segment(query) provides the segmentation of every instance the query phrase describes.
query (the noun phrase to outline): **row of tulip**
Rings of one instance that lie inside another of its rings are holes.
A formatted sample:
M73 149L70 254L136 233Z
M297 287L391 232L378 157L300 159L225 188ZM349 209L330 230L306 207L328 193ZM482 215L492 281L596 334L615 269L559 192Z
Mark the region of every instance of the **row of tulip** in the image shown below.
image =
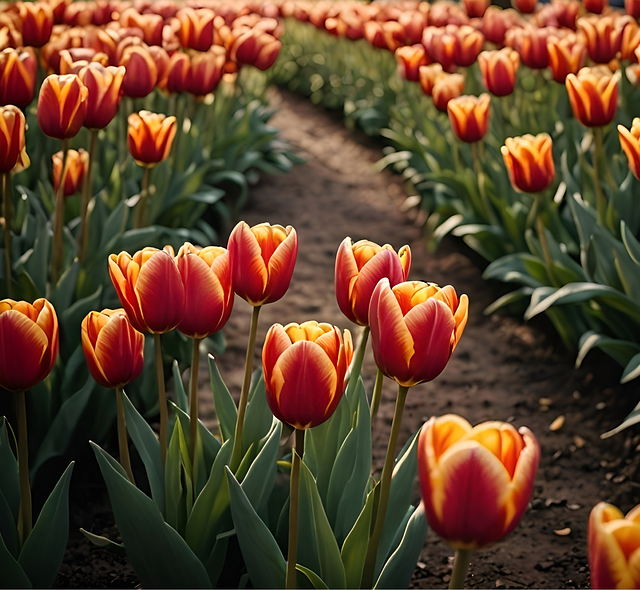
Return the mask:
M404 176L413 195L405 206L416 207L434 244L449 232L459 237L491 263L484 277L518 284L522 287L496 301L487 312L509 305L529 318L545 313L570 349L578 348L578 366L591 349L599 347L622 365L624 383L640 375L640 343L636 327L640 318L637 243L640 219L634 204L640 189L635 177L640 149L634 108L640 92L635 83L638 24L633 17L606 9L603 14L574 18L582 8L575 2L555 2L526 18L512 10L487 9L482 19L465 15L465 23L458 20L461 8L442 2L425 7L415 3L369 9L361 21L366 28L402 21L400 15L417 9L427 15L418 45L387 46L395 53L395 59L367 36L359 42L354 34L336 38L327 24L336 12L355 10L349 3L335 5L328 13L318 10L304 18L304 2L296 16L326 30L317 31L290 19L281 58L276 66L278 80L328 106L343 108L349 123L390 141L380 165L392 167ZM563 16L564 28L541 26L552 10L558 15L572 6L576 9L571 23ZM570 25L577 26L579 38L569 41ZM498 21L503 23L501 39L492 28ZM592 66L581 67L587 54ZM406 28L402 43L411 43Z

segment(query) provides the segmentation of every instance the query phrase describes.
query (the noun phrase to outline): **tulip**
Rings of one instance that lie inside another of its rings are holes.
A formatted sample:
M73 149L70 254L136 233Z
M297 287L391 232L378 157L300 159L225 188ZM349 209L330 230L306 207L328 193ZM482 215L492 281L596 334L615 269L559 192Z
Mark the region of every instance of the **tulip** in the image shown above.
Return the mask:
M552 72L553 79L559 83L564 84L568 74L576 74L581 68L584 62L586 51L586 47L572 35L560 39L554 36L547 37L547 47L549 59L549 66Z
M453 31L456 38L456 42L454 46L454 52L453 56L455 64L462 67L470 67L477 59L478 55L483 48L484 40L484 35L479 31L468 25L463 25ZM446 29L453 29L453 26L449 25Z
M550 27L538 29L530 25L523 28L512 29L508 32L505 39L505 43L518 51L523 64L532 69L543 69L548 67L549 61L547 46L547 38L552 34L556 33L554 29Z
M177 30L177 34L182 46L199 51L207 51L213 43L214 23L215 14L212 10L204 8L196 10L186 7L181 9L176 13L176 17L179 22L179 27Z
M162 45L162 39L164 23L164 19L160 15L154 14L141 14L134 8L127 8L122 13L120 17L120 24L124 27L135 27L143 30L144 40L147 45Z
M585 35L587 50L590 58L598 64L607 64L614 59L621 46L624 23L621 19L616 19L612 16L602 16L590 15L578 19L577 24L578 28Z
M109 65L117 65L117 33L114 31L101 29L96 27L85 30L82 39L82 43L83 47L92 48L97 52L106 54L109 58Z
M351 335L347 329L342 335L338 328L325 323L310 321L301 324L273 325L267 333L262 354L267 401L272 412L277 418L299 430L303 430L320 425L330 418L340 402L345 386L345 376L353 355Z
M41 47L49 41L54 23L54 17L52 9L46 2L20 2L18 5L20 17L22 21L22 29L23 41L26 46Z
M282 45L280 41L270 34L252 29L244 31L241 30L233 31L229 49L229 59L241 65L245 64L252 65L261 70L265 70L271 67L276 60Z
M49 75L42 84L38 101L37 116L40 127L43 133L50 137L60 139L67 139L75 136L83 125L87 110L88 91L77 75Z
M242 221L235 226L229 238L228 247L231 256L234 292L253 306L259 306L279 300L286 292L289 286L297 257L298 245L296 230L291 226L272 225L264 223L251 227Z
M511 48L507 47L500 50L481 52L478 57L478 63L482 74L484 85L493 95L501 97L511 94L514 90L517 72L520 62L519 54Z
M420 66L418 70L419 78L419 82L423 91L426 95L431 96L432 94L433 87L438 79L446 76L441 65L439 64L433 64L426 66Z
M469 18L463 9L456 3L445 1L432 3L428 18L430 25L438 27L444 27L450 24L455 25L469 24Z
M517 430L510 424L502 422L486 422L473 427L462 417L454 415L446 415L437 418L433 417L423 426L418 439L418 463L421 492L427 521L432 529L456 550L475 550L502 539L516 527L525 511L532 494L540 453L539 443L531 431L524 427Z
M77 150L69 149L67 153L67 168L65 176L62 194L66 197L74 194L80 190L83 184L84 178L87 173L89 164L89 154L83 149ZM63 168L63 152L59 151L52 156L53 166L53 180L54 190L57 194L62 176Z
M405 11L400 14L398 18L398 24L403 27L406 42L411 45L420 43L423 31L427 24L427 18L426 14L415 10L413 11Z
M79 76L81 81L88 88L87 111L84 122L84 126L90 129L104 129L116 115L120 101L122 85L126 71L124 67L105 67L97 63L91 63L81 70Z
M25 116L17 106L9 105L4 107L0 107L0 172L4 173L8 173L19 163L26 167L28 160L25 149Z
M203 96L215 91L222 77L226 56L224 50L218 51L212 50L218 46L213 46L211 50L205 53L198 53L192 56L187 89L190 93L196 96Z
M583 4L586 10L591 13L598 14L598 15L602 14L604 10L608 8L609 4L608 0L583 0Z
M155 46L147 47L147 51L155 63L157 71L157 86L161 88L162 81L166 79L167 72L169 67L170 58L167 52L163 47Z
M93 48L73 48L60 51L59 74L74 74L78 75L82 69L91 63L95 63L106 67L108 64L108 55L101 53L97 53Z
M619 140L624 151L627 156L630 169L636 178L640 180L640 118L634 118L632 125L630 130L621 125L618 125Z
M595 589L616 588L640 588L640 572L638 565L640 542L640 506L636 506L625 516L617 507L601 501L592 510L589 518L588 529L588 557L590 573L590 586Z
M514 0L515 7L522 13L529 14L533 13L537 5L537 0Z
M376 21L366 21L363 26L364 37L368 43L375 47L382 49L386 49L388 48L381 23Z
M624 27L621 41L620 54L620 60L629 60L633 62L638 62L635 53L636 49L640 46L640 28L635 20Z
M372 294L376 286L381 279L386 277L392 286L407 280L411 264L411 251L408 245L403 246L397 253L388 243L382 246L367 240L360 240L354 244L349 236L343 240L337 252L335 267L335 289L338 305L343 314L354 323L364 326L369 326L369 307Z
M464 90L464 76L461 74L447 74L447 75L437 78L432 89L432 96L435 107L442 112L447 112L447 105L450 100L461 95Z
M7 48L0 52L0 103L4 105L14 105L23 109L31 103L34 97L37 71L37 60L33 48L11 49Z
M640 19L640 0L625 0L624 7L625 5L625 10L626 14L631 16L636 19Z
M512 28L521 27L522 17L514 9L508 9L504 10L497 6L490 6L485 13L482 24L482 30L486 40L500 46L504 44L506 32Z
M144 362L144 336L132 326L124 309L105 309L100 312L92 311L85 317L81 325L82 346L89 370L93 378L100 386L110 389L122 388L137 378L142 373Z
M611 122L616 114L618 97L618 82L621 76L620 72L613 73L605 66L597 66L593 68L582 68L577 75L569 74L566 79L566 86L574 116L584 125L588 127L601 127Z
M556 10L556 16L560 26L569 28L575 31L576 29L576 19L580 10L580 2L577 0L553 0L552 5Z
M130 153L138 165L145 167L151 167L166 159L169 155L176 130L176 120L174 116L167 117L162 114L158 114L147 111L141 111L137 113L132 113L128 119L129 126L128 131L128 145Z
M460 96L449 101L447 105L447 109L452 128L457 138L461 141L468 143L473 143L479 141L486 135L489 119L490 96L484 92L480 97L470 96Z
M417 82L419 78L419 67L428 65L428 59L424 47L420 44L400 47L395 51L395 56L398 66L398 70L401 76L407 80Z
M470 18L482 18L490 4L490 0L464 0L465 9L467 14Z
M448 27L443 28L430 26L424 30L422 42L430 58L441 65L446 72L451 72L455 70L454 55L458 41L452 29Z
M529 193L537 193L549 187L555 178L555 170L552 151L552 139L548 134L543 133L535 136L529 134L519 137L507 138L501 150L512 186L517 190Z
M158 80L158 74L157 67L153 59L147 50L140 46L132 46L125 49L119 64L121 66L125 66L126 71L122 85L123 95L133 98L142 98L151 93L154 89Z
M179 52L175 52L171 57L164 78L159 85L170 93L182 93L187 91L191 74L191 61L189 55Z

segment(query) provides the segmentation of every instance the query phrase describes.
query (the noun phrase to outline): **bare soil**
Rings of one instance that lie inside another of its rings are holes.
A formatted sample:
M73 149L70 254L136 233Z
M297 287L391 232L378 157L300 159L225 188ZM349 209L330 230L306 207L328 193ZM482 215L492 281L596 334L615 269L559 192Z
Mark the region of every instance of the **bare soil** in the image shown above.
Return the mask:
M358 331L339 311L334 294L334 259L338 246L345 236L392 244L396 249L408 243L414 252L411 278L452 285L470 297L470 318L463 337L444 373L435 381L411 389L406 406L398 448L431 416L457 412L473 424L487 420L503 420L531 428L541 442L542 454L531 505L517 529L504 541L473 555L466 587L491 588L588 588L586 523L592 506L604 499L627 511L640 501L638 477L640 434L633 428L609 440L600 440L601 433L617 425L638 401L636 387L616 385L621 369L595 354L587 367L574 371L572 355L564 351L544 321L532 327L508 316L483 316L483 311L505 288L484 282L476 259L472 260L458 242L444 241L435 254L428 252L413 214L400 212L406 195L398 177L373 169L381 154L379 143L347 131L337 117L292 94L274 94L280 108L272 122L308 161L285 176L268 176L253 190L243 218L251 225L265 221L295 226L299 237L299 255L290 290L282 300L264 307L260 316L257 352L270 324L315 319ZM107 503L97 481L94 489L75 495L72 507L72 535L57 587L135 587L139 582L125 560L93 547L76 532L79 525L96 532L114 531ZM251 308L239 298L225 332L228 350L217 360L223 377L236 398L240 393ZM411 585L417 588L448 587L453 551L430 530ZM382 468L397 390L391 380L385 380L382 403L374 432L374 469ZM201 416L212 429L217 427L205 364L200 375ZM365 359L363 371L368 392L373 386L375 367L370 349ZM563 415L564 426L552 432L550 424ZM96 507L87 508L90 497Z

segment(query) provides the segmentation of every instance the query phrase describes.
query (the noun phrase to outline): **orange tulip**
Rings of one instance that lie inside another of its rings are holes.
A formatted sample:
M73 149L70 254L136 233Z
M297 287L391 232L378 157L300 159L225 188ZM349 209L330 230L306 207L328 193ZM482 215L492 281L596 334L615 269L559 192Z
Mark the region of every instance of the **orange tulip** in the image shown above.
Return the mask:
M124 309L104 309L100 312L92 311L84 318L81 327L82 347L89 370L93 378L100 386L111 389L119 389L136 379L142 372L144 364L144 336L132 326Z
M201 51L207 51L213 43L215 13L211 10L206 8L195 10L189 7L181 8L176 14L176 17L179 22L179 27L176 31L182 46Z
M604 10L608 8L609 4L608 0L582 0L585 8L588 12L600 15Z
M593 68L582 68L577 75L569 74L566 79L566 86L574 116L584 125L588 127L601 127L611 122L616 114L618 98L618 82L621 76L620 72L613 73L607 66L597 66Z
M427 24L427 15L417 10L412 10L410 11L402 11L398 18L398 24L403 27L406 44L407 43L412 45L420 43L423 31Z
M617 507L601 501L592 510L589 518L588 529L588 555L591 588L597 589L614 588L619 589L640 587L640 569L637 564L640 557L640 505L635 507L625 516Z
M179 52L175 52L171 57L164 78L159 85L171 93L182 93L187 91L191 75L191 61L189 55Z
M289 286L295 265L298 248L297 233L292 226L272 225L265 223L250 227L242 220L235 226L229 238L228 244L232 265L234 292L254 306L258 306L276 301L283 297Z
M176 120L174 116L167 117L162 114L158 114L147 111L141 111L137 113L132 113L128 119L128 143L129 151L138 165L151 167L166 159L169 155L176 130Z
M630 169L636 178L640 180L640 118L634 118L630 131L622 125L618 125L619 140L624 151L627 156Z
M407 280L411 264L411 251L408 245L403 246L397 253L388 243L382 246L367 240L361 240L353 244L349 236L343 240L337 252L335 267L335 292L339 308L346 317L353 322L365 326L369 326L369 306L373 291L380 280L386 277L392 286Z
M490 4L490 0L464 0L464 3L467 14L471 18L482 18Z
M419 76L419 82L423 91L426 95L431 96L434 85L438 79L447 75L443 71L442 65L438 64L433 64L426 66L420 66L418 70Z
M544 133L534 136L529 134L519 137L507 138L501 150L511 183L514 188L523 192L532 193L540 192L550 186L555 177L555 169L552 151L552 139L548 134Z
M514 9L508 9L504 10L497 6L490 6L485 13L482 22L482 30L486 40L500 46L504 45L506 32L511 29L521 27L523 23L522 17Z
M578 19L577 24L579 30L581 30L585 37L588 54L591 59L598 64L607 64L614 59L621 47L622 37L625 22L612 16L602 16L590 15Z
M252 65L261 70L265 70L271 67L277 58L282 45L280 41L268 33L258 31L254 29L245 30L237 29L232 32L229 50L229 59L241 65L245 64Z
M586 48L581 42L577 40L575 35L571 35L560 39L554 36L547 37L547 47L549 59L549 66L552 72L553 79L557 82L564 84L568 74L576 74L583 65L586 53Z
M525 512L533 491L534 481L540 457L540 446L534 434L526 427L517 430L510 424L502 422L486 422L473 427L462 417L451 414L428 420L421 430L418 443L418 462L421 491L427 522L434 531L455 549L476 550L501 539L515 528Z
M4 105L12 104L24 109L33 101L35 91L37 68L37 60L33 48L12 49L8 48L0 52L0 102Z
M558 35L557 31L551 27L543 28L537 28L531 25L527 25L526 27L509 30L506 35L505 40L506 45L513 47L519 54L523 64L532 69L543 69L548 67L549 61L547 46L547 38L552 34Z
M142 98L151 93L154 89L158 80L158 74L157 67L153 59L149 53L145 48L138 46L126 47L119 65L125 66L126 71L122 85L123 95L133 98Z
M482 49L485 39L483 33L477 30L471 26L465 25L453 29L454 25L448 25L446 28L454 33L456 40L454 47L454 54L453 56L455 64L462 67L470 67L477 59L478 55Z
M444 370L463 332L468 316L468 296L463 294L459 299L452 285L441 288L434 284L416 281L400 283L392 288L387 278L382 278L374 289L369 310L369 318L374 356L377 365L383 373L404 387L410 387L422 382L433 380Z
M42 85L38 99L37 116L38 122L43 133L51 138L62 139L74 137L83 125L87 110L88 89L82 83L77 75L54 75L47 76Z
M485 87L495 96L506 96L512 93L515 87L516 75L520 62L519 54L511 48L507 47L500 50L481 52L478 57L478 62L482 75Z
M395 56L398 66L398 70L401 76L407 80L412 81L418 81L419 77L419 67L428 65L428 59L424 47L420 44L400 47L395 51Z
M102 29L95 27L84 31L82 42L83 47L92 48L97 52L106 54L108 56L110 65L117 65L117 33L114 31Z
M0 386L10 391L27 390L46 378L56 362L59 346L59 335L57 315L53 306L45 299L38 299L32 305L24 301L17 302L11 299L0 300Z
M25 149L25 116L17 106L9 105L4 107L0 107L0 172L5 173L10 172L18 163L24 166L29 162Z
M54 21L53 11L47 3L43 2L20 2L18 5L20 17L22 21L22 31L23 41L26 46L41 47L49 41L52 32Z
M234 297L230 257L226 248L211 246L201 249L187 242L180 249L177 256L177 264L185 290L185 314L178 327L179 331L192 338L205 338L222 329L228 320L233 307Z
M465 95L450 100L447 105L447 109L452 128L456 136L460 140L467 143L473 143L482 139L486 134L488 128L489 116L489 108L491 100L489 95L485 93L478 97Z
M422 42L430 58L441 65L446 72L451 72L455 70L454 54L456 50L457 38L454 33L448 26L443 28L439 27L429 26L423 32Z
M162 251L148 246L131 257L127 252L122 252L118 255L112 253L109 258L109 273L119 298L134 328L140 332L148 332L159 334L171 331L182 321L185 313L185 289L175 260L173 248L168 244Z
M569 28L575 31L576 29L576 21L580 8L580 2L577 0L552 0L552 5L555 9L557 19L560 26Z
M110 66L106 67L95 62L88 65L81 70L79 75L80 79L88 89L87 110L84 126L90 129L104 129L116 115L121 97L121 88L126 71L123 66L117 67Z
M122 13L120 17L120 23L124 28L131 27L136 27L143 31L145 44L162 46L162 37L164 24L164 20L160 15L154 14L141 14L134 8L127 8Z
M530 14L534 12L537 5L537 0L514 0L515 7L522 13L526 14Z
M442 112L446 112L448 103L452 99L461 95L464 90L464 76L461 74L448 74L436 79L432 91L433 102L436 108Z
M215 91L222 77L226 60L226 52L221 48L214 46L207 52L200 52L192 56L187 90L192 94L196 96L203 96ZM217 49L220 51L213 51Z
M368 43L375 47L382 49L386 49L388 48L384 33L382 26L382 23L375 21L368 21L364 23L363 28L364 37Z
M310 321L301 324L290 324L284 327L275 323L268 331L263 348L262 356L267 402L272 412L279 420L301 430L318 426L331 417L340 402L345 386L345 375L354 354L350 332L346 329L342 335L338 328L329 324Z
M636 19L640 19L640 0L625 0L625 10L626 14L631 16Z
M635 20L624 26L621 42L620 53L621 60L629 60L633 62L637 61L635 51L640 45L640 27Z
M67 172L64 181L63 192L63 196L70 196L81 190L82 184L89 165L89 154L83 149L77 150L69 149L67 153L68 162L67 167ZM57 193L61 178L63 169L63 152L59 151L52 156L53 168L53 181L54 191Z

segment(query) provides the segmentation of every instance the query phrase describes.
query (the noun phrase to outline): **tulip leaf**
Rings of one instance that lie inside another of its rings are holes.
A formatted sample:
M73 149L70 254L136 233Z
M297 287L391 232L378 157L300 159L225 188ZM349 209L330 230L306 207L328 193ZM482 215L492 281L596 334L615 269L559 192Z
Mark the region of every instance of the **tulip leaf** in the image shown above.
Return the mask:
M176 393L177 406L186 413L188 410L188 401L183 382L182 377L179 366L178 361L174 360L172 367L172 372L174 379L174 385Z
M216 535L216 540L213 548L205 565L210 579L213 586L217 587L219 578L225 566L228 543L230 538L236 535L235 529Z
M626 365L620 380L621 383L626 383L633 380L640 376L640 353L637 353L632 357Z
M301 460L299 492L299 520L298 563L316 572L330 588L344 588L346 583L345 573L338 545L323 506L313 475L303 461Z
M165 510L164 470L162 465L159 442L150 426L138 412L124 391L123 393L126 427L129 435L144 464L151 491L152 497L164 516Z
M102 293L102 286L99 286L95 292L89 296L78 300L63 312L60 318L60 354L65 361L69 359L77 346L81 344L81 332L80 328L83 318L91 311L100 308L100 301Z
M230 470L225 466L228 483L233 521L241 550L252 584L254 588L283 588L285 584L286 563L278 545L272 534L254 509L246 495Z
M126 205L124 200L120 200L118 203L109 214L103 225L101 238L99 247L102 249L112 240L117 236L122 234L125 228Z
M495 279L504 282L515 282L533 288L541 287L549 283L546 268L544 262L538 257L530 254L522 253L516 253L503 256L492 262L488 265L483 274L485 280Z
M252 444L256 443L268 433L272 427L273 415L268 405L266 398L266 391L264 379L262 373L262 368L253 372L252 382L249 395L243 431L243 453L246 453L249 448Z
M20 565L8 550L5 545L2 536L0 536L0 587L5 588L31 588L33 587L29 579Z
M234 438L237 419L237 409L236 405L219 373L214 357L209 353L208 358L211 385L214 401L214 405L219 424L220 431L223 442Z
M92 543L96 546L103 548L123 557L126 557L126 550L123 544L114 542L106 537L94 534L80 527L80 532Z
M594 348L599 348L619 363L620 365L625 366L640 352L640 345L634 342L626 341L598 334L592 331L587 331L581 337L579 343L579 351L575 363L576 368L580 367L588 352Z
M0 477L0 493L2 493L12 514L14 521L18 521L20 501L20 495L18 465L17 460L13 453L9 442L8 429L7 430L8 422L4 415L0 420L0 473L2 473L2 477Z
M130 482L117 462L98 446L91 443L107 486L116 522L127 551L127 556L144 587L167 588L210 588L211 584L203 565L176 531L165 522L156 504L147 496Z
M19 556L18 562L35 588L50 588L53 584L61 564L68 540L69 520L68 498L70 482L74 464L73 461L67 468L54 488L44 505L30 535L26 539Z
M623 242L630 257L637 265L640 265L640 244L631 231L628 226L624 221L621 221L621 233Z
M406 525L401 541L386 563L376 583L374 588L408 588L423 547L427 532L427 524L422 503L418 508L414 510Z
M51 294L50 301L56 310L57 314L62 314L72 303L77 283L80 267L79 261L75 260L63 273Z
M358 400L354 426L345 439L336 457L331 474L326 503L326 511L337 541L340 546L356 521L362 509L366 496L366 489L371 471L371 431L370 412L362 378L358 377L355 395Z
M18 557L20 550L20 542L17 527L17 523L12 513L11 509L0 488L0 538L4 539L7 550L16 558Z
M46 226L39 230L34 243L33 248L23 255L20 260L23 264L24 271L27 273L42 296L46 293L46 287L48 272L48 263L52 239L49 230Z
M533 292L533 288L525 286L508 293L502 296L497 299L483 310L483 315L490 315L507 306L517 303L530 297Z
M296 570L304 574L311 583L315 589L324 590L328 590L328 586L324 582L316 573L309 569L299 564L296 564Z
M167 453L164 476L166 507L166 522L182 535L192 506L193 498L192 469L187 446L180 420L176 420Z

